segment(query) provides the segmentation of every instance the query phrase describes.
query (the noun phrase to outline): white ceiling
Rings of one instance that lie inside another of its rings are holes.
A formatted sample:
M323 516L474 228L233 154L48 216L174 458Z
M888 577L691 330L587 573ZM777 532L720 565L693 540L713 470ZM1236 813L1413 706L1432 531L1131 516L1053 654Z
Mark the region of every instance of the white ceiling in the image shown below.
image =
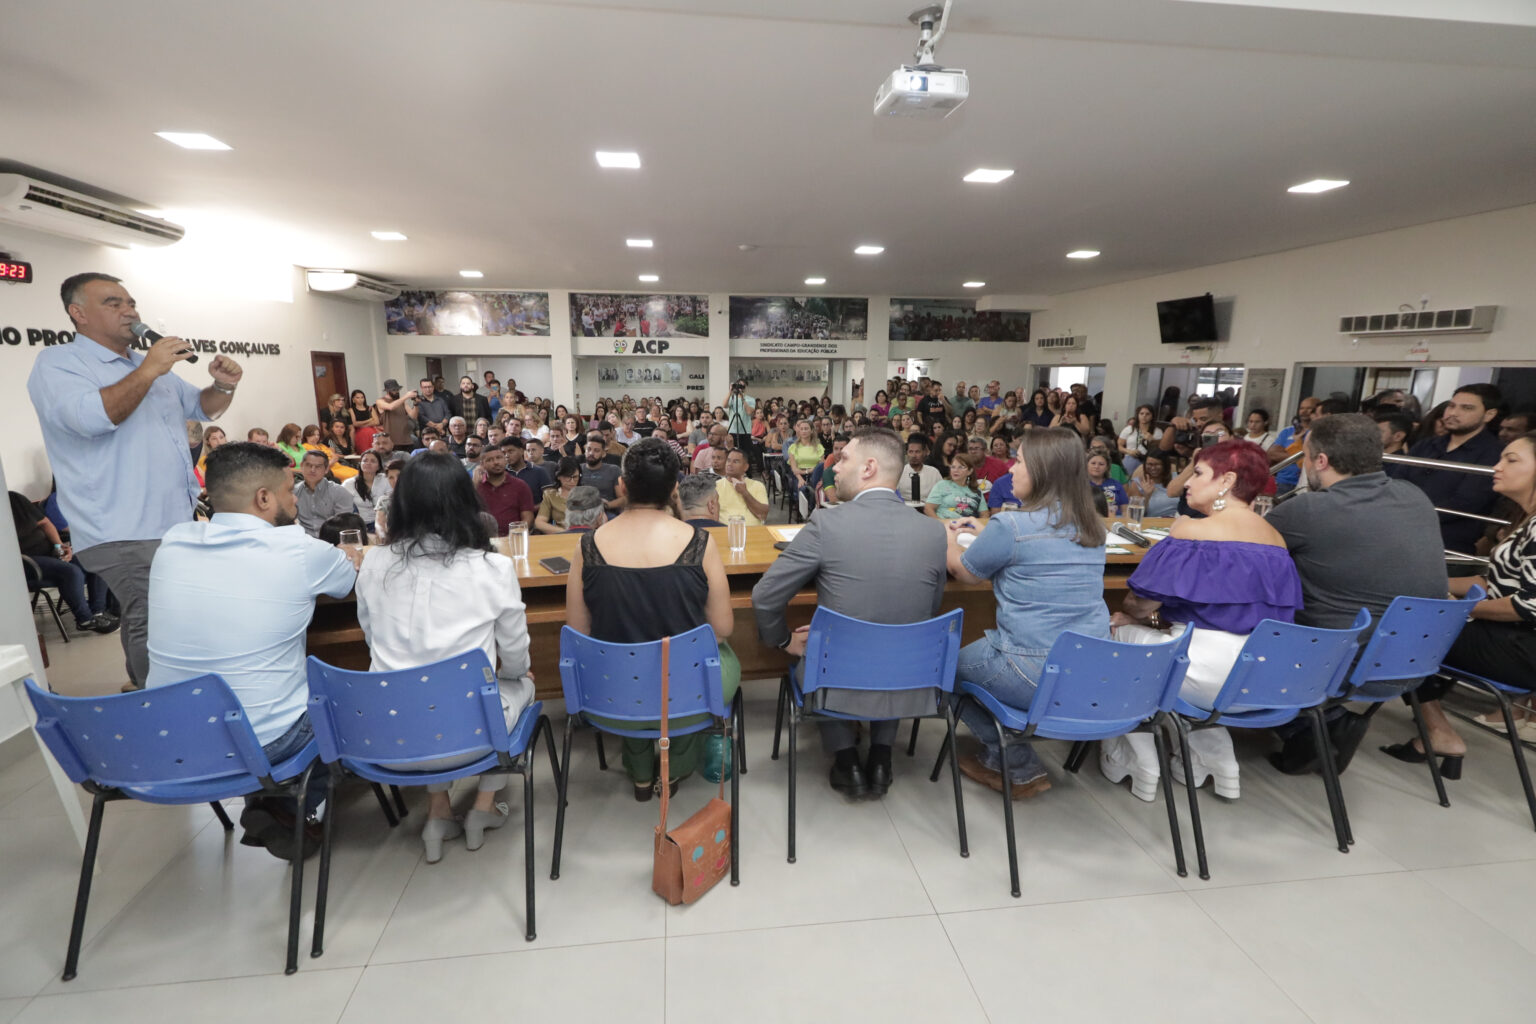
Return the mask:
M1048 294L1536 201L1536 3L1465 0L1452 22L1405 17L1433 7L1424 0L1312 0L1303 11L1254 0L958 0L939 60L970 72L973 98L947 121L878 123L869 112L878 81L910 56L917 36L905 17L918 0L574 0L540 5L487 0L278 0L255 4L160 0L152 5L55 0L9 6L0 38L0 157L187 215L259 222L293 262L362 270L417 285L458 285L464 266L486 271L478 286L638 288L637 273L659 272L662 290L801 292L806 275L826 276L828 293L959 294L962 280L987 280L987 292ZM153 136L155 130L206 131L234 146L232 153L185 152ZM599 171L596 149L638 149L642 171ZM1350 178L1351 187L1321 196L1287 195L1286 186L1316 177ZM1001 186L963 185L961 175L977 166L1016 168ZM852 246L869 240L888 247L880 258L854 257ZM374 242L370 229L405 231L408 243ZM1081 246L1105 252L1093 262L1062 258ZM624 248L633 236L655 237L651 253Z

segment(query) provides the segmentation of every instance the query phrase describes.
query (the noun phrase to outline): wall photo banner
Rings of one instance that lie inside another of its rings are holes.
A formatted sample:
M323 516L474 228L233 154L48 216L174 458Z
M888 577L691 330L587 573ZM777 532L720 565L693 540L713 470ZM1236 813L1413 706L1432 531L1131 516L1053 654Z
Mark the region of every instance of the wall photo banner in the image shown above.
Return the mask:
M975 300L893 298L890 302L889 325L889 341L971 341L1028 342L1031 316L1028 312L977 311Z
M598 368L599 383L606 384L669 386L676 390L683 382L683 367L681 363L665 362L666 363L628 364L599 363Z
M393 335L472 336L550 336L548 292L500 292L411 290L384 305L387 334Z
M616 293L572 293L570 297L570 319L572 334L587 337L676 338L707 338L709 334L708 297L700 295Z
M776 360L765 363L733 359L730 364L732 379L745 379L750 387L762 385L807 384L823 384L830 378L827 363L798 363Z
M763 296L730 296L730 338L736 339L864 340L868 337L868 300L864 298Z

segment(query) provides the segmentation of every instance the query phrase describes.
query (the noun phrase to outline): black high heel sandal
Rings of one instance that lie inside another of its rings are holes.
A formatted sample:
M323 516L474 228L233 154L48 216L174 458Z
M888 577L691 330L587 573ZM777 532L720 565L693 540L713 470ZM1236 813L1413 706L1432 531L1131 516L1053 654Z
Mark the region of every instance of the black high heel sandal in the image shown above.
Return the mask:
M1428 760L1427 756L1421 751L1413 747L1411 741L1380 747L1381 751L1396 759L1407 763L1422 764ZM1464 755L1440 755L1440 774L1445 779L1455 781L1461 779Z

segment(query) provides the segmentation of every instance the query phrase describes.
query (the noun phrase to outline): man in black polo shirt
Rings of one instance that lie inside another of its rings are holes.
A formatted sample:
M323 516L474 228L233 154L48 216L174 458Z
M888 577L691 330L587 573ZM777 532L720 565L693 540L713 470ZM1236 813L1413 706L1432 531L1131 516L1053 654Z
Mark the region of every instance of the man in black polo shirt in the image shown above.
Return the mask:
M528 486L535 502L538 502L542 493L552 482L547 472L543 468L530 464L526 458L527 441L520 437L507 437L500 445L501 450L505 453L507 461L507 473L521 480Z
M1503 447L1489 427L1498 415L1502 402L1501 394L1492 384L1476 383L1458 387L1443 414L1442 421L1448 432L1440 437L1429 438L1414 445L1409 454L1419 458L1493 466L1497 464ZM1480 515L1489 515L1495 503L1491 475L1410 467L1402 478L1421 488L1436 507ZM1440 531L1445 549L1471 554L1486 525L1477 520L1441 513Z
M1383 471L1380 427L1362 414L1338 414L1314 419L1304 445L1301 465L1310 490L1278 504L1266 519L1283 537L1302 583L1304 606L1295 616L1297 624L1329 629L1348 629L1361 607L1368 608L1375 623L1397 596L1444 598L1448 588L1438 517L1427 495L1409 483L1391 478ZM1368 729L1370 717L1338 709L1330 716L1329 733L1342 771ZM1276 730L1286 738L1286 748L1272 760L1283 772L1298 773L1310 770L1316 758L1311 733L1298 721L1296 728Z

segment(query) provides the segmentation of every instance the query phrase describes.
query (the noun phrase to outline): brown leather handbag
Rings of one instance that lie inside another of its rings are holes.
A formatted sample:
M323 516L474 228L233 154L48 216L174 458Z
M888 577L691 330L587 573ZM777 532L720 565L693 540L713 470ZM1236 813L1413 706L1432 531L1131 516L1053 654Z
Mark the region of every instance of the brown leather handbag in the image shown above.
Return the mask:
M668 723L666 713L669 707L670 638L663 638L661 660L660 772L660 817L654 835L653 890L671 905L694 903L728 872L731 860L731 805L724 800L724 771L721 775L719 793L700 810L674 829L667 830L670 782Z

